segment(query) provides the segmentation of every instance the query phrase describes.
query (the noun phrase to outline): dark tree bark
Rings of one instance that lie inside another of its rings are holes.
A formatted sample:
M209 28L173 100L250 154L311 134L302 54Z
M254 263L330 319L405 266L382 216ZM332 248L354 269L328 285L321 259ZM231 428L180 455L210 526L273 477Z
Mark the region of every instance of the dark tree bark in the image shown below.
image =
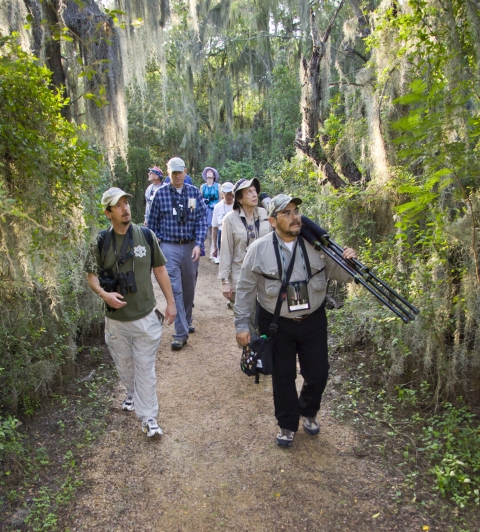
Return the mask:
M350 0L350 3L355 14L357 18L359 25L361 29L362 37L367 37L370 33L370 29L367 17L366 17L362 8L362 4L366 4L360 0ZM367 8L369 12L373 11L374 7L372 2L367 2L366 8Z
M352 160L348 153L344 148L341 142L336 147L334 155L335 160L336 164L340 167L341 172L348 180L350 184L355 184L360 182L364 179L356 164Z
M24 2L30 15L32 16L33 20L31 24L32 28L33 42L33 47L32 51L36 57L40 58L42 49L43 41L43 30L41 25L42 15L42 10L41 6L37 0L24 0Z
M302 57L302 97L301 102L302 126L293 145L298 149L322 171L326 179L331 183L334 188L340 188L347 185L337 173L329 161L321 144L319 133L321 125L321 121L319 112L321 100L321 89L320 68L321 62L325 55L327 41L334 23L339 11L343 5L344 0L342 0L330 22L323 38L319 34L313 10L310 11L311 25L311 31L313 42L312 54L308 63L306 58Z
M34 41L34 52L37 57L41 56L42 43L43 44L45 56L45 64L52 73L52 76L50 85L53 90L59 90L65 99L69 96L67 90L67 80L62 60L60 39L55 38L60 30L60 25L58 15L58 0L46 2L39 4L38 0L24 0L26 6L33 18L32 26ZM71 121L72 115L70 106L67 105L62 108L61 113L65 119ZM42 29L41 22L42 19L46 20L48 24L46 32Z
M302 98L301 102L302 120L302 127L298 130L294 145L298 149L321 170L328 182L335 188L346 187L346 183L337 172L328 158L322 143L320 132L323 127L319 111L322 97L322 81L320 75L320 66L326 52L326 44L338 14L344 3L342 0L330 21L323 37L320 36L315 20L315 16L312 9L310 12L313 47L311 56L308 62L306 58L302 58ZM363 177L353 161L345 154L340 162L343 173L351 183L359 182Z

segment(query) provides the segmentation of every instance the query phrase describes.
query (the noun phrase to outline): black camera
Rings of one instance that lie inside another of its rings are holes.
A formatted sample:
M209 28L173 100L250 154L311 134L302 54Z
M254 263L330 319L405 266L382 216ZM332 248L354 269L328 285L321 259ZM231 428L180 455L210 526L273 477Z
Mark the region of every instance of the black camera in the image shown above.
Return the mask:
M100 286L107 292L115 292L117 288L118 284L118 280L116 279L112 269L105 269L100 271L99 278Z
M105 269L100 271L99 278L99 282L101 287L107 292L115 292L118 286L118 281L115 277L112 269ZM106 304L106 310L113 313L116 309L113 308Z
M209 196L205 196L204 199L207 206L211 203L215 201L216 200L216 196L214 195L207 195Z

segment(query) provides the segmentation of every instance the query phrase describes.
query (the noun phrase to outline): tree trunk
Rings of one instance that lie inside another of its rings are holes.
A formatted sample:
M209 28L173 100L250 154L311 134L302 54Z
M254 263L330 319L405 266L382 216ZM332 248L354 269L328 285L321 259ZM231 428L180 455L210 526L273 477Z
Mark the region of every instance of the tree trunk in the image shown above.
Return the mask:
M320 68L321 62L325 55L327 41L336 18L344 2L342 0L333 16L322 39L315 22L315 16L312 9L310 10L311 30L313 45L312 53L309 61L302 57L302 96L301 100L302 126L294 143L295 147L299 150L319 168L334 188L339 188L346 185L345 181L340 177L329 161L321 143L321 139L319 134L322 124L319 110L321 101L321 87Z
M365 3L360 0L350 0L350 3L355 14L357 18L361 32L363 37L367 37L370 33L370 29L367 17L365 16L364 11L365 9L370 12L374 10L373 2L369 2Z
M65 100L68 97L66 76L62 61L61 48L61 41L56 37L60 31L60 25L58 15L59 6L57 1L43 2L40 5L38 1L32 0L23 0L33 19L32 25L34 41L34 52L36 56L40 58L42 43L43 40L45 55L45 64L52 73L52 76L50 85L53 90L59 90ZM72 120L71 106L67 105L62 108L61 113L68 122ZM42 18L46 20L48 25L46 33L42 30L41 21Z

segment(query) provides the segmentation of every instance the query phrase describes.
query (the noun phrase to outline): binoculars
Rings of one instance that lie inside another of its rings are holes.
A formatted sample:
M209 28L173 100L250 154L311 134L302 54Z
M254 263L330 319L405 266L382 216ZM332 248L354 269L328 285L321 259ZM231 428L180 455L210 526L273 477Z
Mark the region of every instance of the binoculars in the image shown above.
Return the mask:
M137 289L135 281L134 273L133 271L129 271L125 273L122 272L118 272L118 284L120 291L121 295L125 295L129 293L136 293Z
M137 289L133 270L126 273L120 271L116 277L112 269L105 269L100 272L99 281L102 288L107 292L115 292L119 287L120 294L124 295L137 292Z

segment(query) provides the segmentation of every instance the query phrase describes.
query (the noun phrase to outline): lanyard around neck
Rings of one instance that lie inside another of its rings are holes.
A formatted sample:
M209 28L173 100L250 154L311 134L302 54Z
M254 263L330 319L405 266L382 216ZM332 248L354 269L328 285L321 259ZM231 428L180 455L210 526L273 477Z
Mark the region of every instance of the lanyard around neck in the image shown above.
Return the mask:
M300 236L298 237L293 250L291 260L288 269L286 267L286 261L282 247L278 242L276 233L273 234L275 251L278 265L280 279L282 275L283 270L283 283L288 283L293 270L297 245L299 245L301 258L306 279L305 279L308 283L312 277L323 270L323 268L312 275L310 263L303 238ZM291 275L287 275L289 271ZM283 269L282 266L282 261L283 263Z
M307 272L307 269L305 261L304 254L303 246L300 245L300 254L301 258L306 281L308 281L309 276ZM284 282L285 282L286 270L286 259L283 251L283 247L280 243L279 245L279 249L283 265L284 278ZM292 263L295 259L295 252L299 239L296 240L294 248L292 255L291 261Z

